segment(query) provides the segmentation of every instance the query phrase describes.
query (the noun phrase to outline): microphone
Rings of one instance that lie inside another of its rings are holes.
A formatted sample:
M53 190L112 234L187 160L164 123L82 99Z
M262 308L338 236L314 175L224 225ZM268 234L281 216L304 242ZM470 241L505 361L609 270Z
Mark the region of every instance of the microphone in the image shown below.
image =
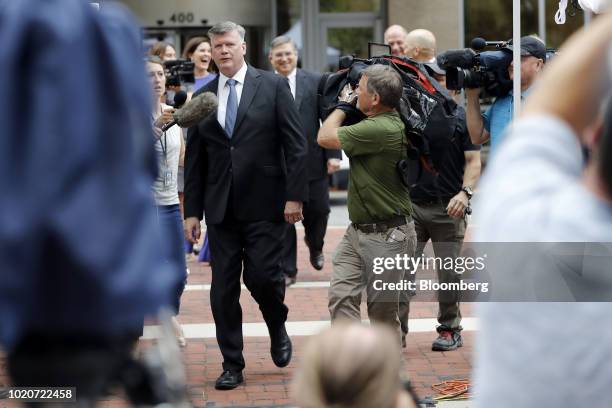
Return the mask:
M181 108L174 112L173 115L174 120L166 124L162 127L162 131L166 131L172 126L177 125L183 128L188 128L194 126L216 110L218 105L218 100L215 94L209 92L205 92L192 99Z
M186 92L182 90L179 90L179 91L175 93L173 100L173 107L177 109L182 107L185 103L187 99L188 96Z
M503 47L507 45L507 41L487 41L484 39L480 37L475 37L471 42L471 48L477 51L483 50L485 47L490 46Z
M486 40L480 37L475 37L471 42L471 48L478 51L484 49L487 45Z
M475 65L475 60L476 54L473 50L469 49L457 49L453 50L448 50L438 55L437 60L438 65L444 70L451 69L457 67L469 69Z

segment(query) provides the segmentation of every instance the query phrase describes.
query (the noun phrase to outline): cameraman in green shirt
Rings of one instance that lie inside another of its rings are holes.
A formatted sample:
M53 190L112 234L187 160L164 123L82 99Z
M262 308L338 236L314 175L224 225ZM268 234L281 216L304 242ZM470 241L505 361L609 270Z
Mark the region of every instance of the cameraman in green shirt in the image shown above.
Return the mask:
M395 109L402 95L402 81L398 73L386 65L371 65L363 71L355 97L349 96L344 101L355 105L367 118L352 126L341 126L346 117L345 107L337 109L326 119L318 133L318 142L321 147L332 149L343 149L350 161L350 173L348 193L348 210L351 223L337 249L333 259L333 270L329 295L329 308L332 321L343 319L361 320L360 307L362 290L366 288L368 314L371 321L390 325L397 333L400 342L400 325L397 315L400 289L393 286L402 282L405 264L398 260L413 256L416 246L416 236L409 193L402 183L395 164L406 157L406 141L403 122Z

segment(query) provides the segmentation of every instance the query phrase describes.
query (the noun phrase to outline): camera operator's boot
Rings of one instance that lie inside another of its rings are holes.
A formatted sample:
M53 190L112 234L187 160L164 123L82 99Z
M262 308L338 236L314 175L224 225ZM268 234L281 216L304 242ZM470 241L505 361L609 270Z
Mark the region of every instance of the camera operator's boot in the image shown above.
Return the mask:
M460 333L448 330L442 330L439 332L439 336L432 344L432 351L450 351L462 347L463 343Z

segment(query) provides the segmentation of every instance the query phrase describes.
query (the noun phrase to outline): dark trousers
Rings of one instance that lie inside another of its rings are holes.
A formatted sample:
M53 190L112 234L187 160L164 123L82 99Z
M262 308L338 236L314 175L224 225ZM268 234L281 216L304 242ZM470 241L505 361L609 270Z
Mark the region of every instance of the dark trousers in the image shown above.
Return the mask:
M464 218L458 218L450 217L446 211L446 203L440 203L418 204L413 202L413 215L417 237L417 248L414 256L418 257L422 254L427 242L431 239L435 256L439 258L457 258L460 254L466 228L466 222ZM459 301L459 293L451 293L447 292L439 294L439 306L438 321L440 325L439 330L461 331L461 315ZM399 314L402 332L404 336L408 333L408 324L410 305L410 293L405 291L400 293ZM460 277L453 269L438 269L437 273L439 283L453 283L459 281ZM408 273L405 279L415 280L416 276Z
M305 231L305 238L312 251L322 251L324 245L324 241L330 210L328 179L324 178L322 179L314 180L309 183L309 201L304 204L303 212L304 220L302 221ZM297 276L297 236L294 224L286 224L286 233L283 245L283 271L285 275L292 277Z
M241 272L244 271L243 280L252 296L257 302L269 329L273 330L284 324L287 318L288 308L284 305L285 284L281 269L281 258L282 244L285 232L285 223L265 221L249 222L237 220L229 213L221 224L208 225L209 240L211 252L212 282L210 296L213 315L216 327L216 336L223 358L223 368L236 371L244 368L242 325L242 311L239 301L241 289L240 282Z

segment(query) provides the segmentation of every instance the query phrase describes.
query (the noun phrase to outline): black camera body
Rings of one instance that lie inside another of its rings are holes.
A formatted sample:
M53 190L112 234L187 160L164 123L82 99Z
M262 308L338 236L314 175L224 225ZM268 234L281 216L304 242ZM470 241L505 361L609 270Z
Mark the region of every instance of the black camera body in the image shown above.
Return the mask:
M510 79L508 70L513 58L512 51L506 48L503 48L498 45L499 50L491 51L486 51L478 53L469 48L456 50L449 50L439 55L437 59L438 65L446 70L446 85L449 90L461 90L467 88L483 88L486 94L497 97L506 95L512 88L512 80Z
M185 83L195 83L194 72L194 64L192 61L185 59L178 59L176 60L171 60L163 62L166 73L166 86L171 87L178 87Z

